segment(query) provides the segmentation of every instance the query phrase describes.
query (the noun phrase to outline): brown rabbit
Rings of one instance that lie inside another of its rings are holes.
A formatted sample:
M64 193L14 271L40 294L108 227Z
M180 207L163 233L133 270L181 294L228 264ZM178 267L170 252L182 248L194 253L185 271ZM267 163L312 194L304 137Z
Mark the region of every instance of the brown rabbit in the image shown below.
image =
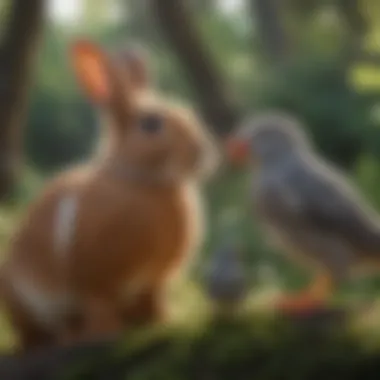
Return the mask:
M215 169L216 153L213 141L192 112L157 96L151 88L143 62L129 65L111 57L93 43L83 40L72 45L71 56L77 77L89 99L97 105L108 133L107 144L91 162L61 174L49 184L41 197L33 204L13 241L8 258L2 268L2 292L4 303L24 349L56 343L65 339L69 341L100 338L105 335L116 333L125 327L137 323L159 321L165 314L164 296L167 283L201 244L204 231L203 217L198 188L198 183ZM81 328L68 334L68 320L75 315L83 316Z

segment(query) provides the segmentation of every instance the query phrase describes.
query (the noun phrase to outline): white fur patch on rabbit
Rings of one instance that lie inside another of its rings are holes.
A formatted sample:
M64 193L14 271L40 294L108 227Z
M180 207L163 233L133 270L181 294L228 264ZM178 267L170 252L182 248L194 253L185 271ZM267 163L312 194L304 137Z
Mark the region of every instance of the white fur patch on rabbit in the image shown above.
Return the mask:
M70 194L65 196L59 201L55 218L54 223L54 235L53 239L55 247L56 252L58 252L60 256L65 254L69 248L71 243L73 239L75 228L75 223L77 215L78 209L78 196L74 194Z
M52 293L40 289L32 279L28 279L22 272L10 278L10 284L14 292L24 308L28 310L35 320L46 328L53 329L59 324L61 316L67 311L71 303L68 297L62 294Z
M207 228L205 212L205 208L203 199L200 195L200 190L198 184L191 184L186 188L187 192L187 196L185 198L187 202L186 208L189 208L189 215L191 216L192 220L191 224L193 227L190 240L193 242L189 248L192 251L198 251L203 243L204 237L207 233L206 228Z

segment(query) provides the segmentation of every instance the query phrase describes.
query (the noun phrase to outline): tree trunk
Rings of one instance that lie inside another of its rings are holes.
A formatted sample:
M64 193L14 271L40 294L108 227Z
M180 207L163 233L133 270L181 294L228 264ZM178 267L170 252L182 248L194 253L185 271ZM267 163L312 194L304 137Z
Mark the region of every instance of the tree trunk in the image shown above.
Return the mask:
M21 127L24 122L25 113L27 104L27 92L30 82L34 58L43 25L43 19L45 12L45 0L14 0L10 2L11 9L0 48L0 200L4 200L14 188L21 155Z
M280 7L282 3L282 0L250 0L250 8L252 15L252 17L257 27L258 36L264 49L266 55L269 59L274 60L274 63L280 63L285 59L286 59L289 53L290 45L288 37L280 15Z
M198 33L193 19L185 1L181 0L149 0L151 9L163 32L167 40L171 45L181 63L188 75L190 82L192 83L198 99L198 103L203 114L207 122L211 124L211 128L219 135L224 135L232 129L237 121L239 112L231 96L232 92L228 91L222 74L217 64L210 55L208 49L204 44Z

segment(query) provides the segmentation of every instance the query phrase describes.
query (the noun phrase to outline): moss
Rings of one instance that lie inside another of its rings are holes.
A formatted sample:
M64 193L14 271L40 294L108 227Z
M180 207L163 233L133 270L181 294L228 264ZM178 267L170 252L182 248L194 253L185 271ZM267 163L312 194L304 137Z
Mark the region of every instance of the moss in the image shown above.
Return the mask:
M160 333L144 332L144 338L137 343L131 336L124 338L130 343L119 346L118 354L110 352L107 360L90 364L71 376L70 379L98 379L101 373L105 374L104 378L138 380L226 379L312 379L322 376L326 379L349 378L357 378L359 371L367 371L367 376L376 376L376 350L365 345L363 341L349 329L349 324L336 321L328 329L324 320L320 329L315 329L315 325L298 325L297 319L277 318L266 314L254 315L250 314L234 320L212 320L204 321L196 328L187 329L183 327L160 329Z

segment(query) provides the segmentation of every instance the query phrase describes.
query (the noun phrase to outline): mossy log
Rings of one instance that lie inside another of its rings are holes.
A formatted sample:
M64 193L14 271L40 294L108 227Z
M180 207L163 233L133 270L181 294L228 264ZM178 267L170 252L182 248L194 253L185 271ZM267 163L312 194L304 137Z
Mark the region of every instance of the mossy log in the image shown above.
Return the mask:
M194 379L199 380L250 379L316 379L321 376L325 379L378 379L380 371L380 356L374 347L370 349L357 335L349 331L346 314L334 311L315 315L273 317L272 315L246 316L230 320L213 319L191 328L169 326L124 337L120 342L106 342L68 348L43 351L23 357L3 357L0 361L0 380L55 379L81 380L85 379L176 380Z

